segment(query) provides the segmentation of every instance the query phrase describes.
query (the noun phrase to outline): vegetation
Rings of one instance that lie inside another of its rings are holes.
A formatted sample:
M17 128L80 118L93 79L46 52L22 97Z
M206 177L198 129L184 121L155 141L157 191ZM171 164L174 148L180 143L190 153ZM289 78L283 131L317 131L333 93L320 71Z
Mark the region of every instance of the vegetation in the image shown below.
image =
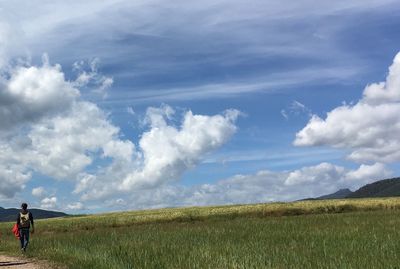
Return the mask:
M32 236L32 241L27 255L64 264L71 268L231 268L395 268L400 262L400 198L334 200L230 206L150 210L42 220L37 221L36 227L37 233ZM0 250L13 254L18 255L18 242L11 233L11 223L0 223L1 241Z

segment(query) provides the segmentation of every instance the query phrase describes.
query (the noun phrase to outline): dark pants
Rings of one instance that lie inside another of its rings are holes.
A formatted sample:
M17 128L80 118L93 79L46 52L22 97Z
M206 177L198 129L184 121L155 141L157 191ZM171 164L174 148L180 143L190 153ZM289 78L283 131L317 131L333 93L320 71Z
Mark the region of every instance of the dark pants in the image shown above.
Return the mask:
M19 229L20 239L21 249L23 249L25 250L28 245L29 241L30 228L21 228Z

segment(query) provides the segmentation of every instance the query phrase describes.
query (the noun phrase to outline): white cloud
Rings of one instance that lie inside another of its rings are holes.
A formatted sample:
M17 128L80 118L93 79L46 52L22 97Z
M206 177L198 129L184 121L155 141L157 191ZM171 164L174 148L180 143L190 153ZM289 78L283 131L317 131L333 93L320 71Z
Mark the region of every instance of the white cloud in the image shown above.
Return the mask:
M131 205L137 208L156 208L172 206L191 206L223 204L257 203L277 201L287 201L319 196L337 191L342 188L350 188L354 190L364 185L385 177L391 174L383 164L362 165L357 169L353 170L328 163L322 163L314 166L304 167L298 170L278 172L265 170L259 171L253 174L237 175L217 182L212 184L205 184L188 187L177 185L163 185L153 189L148 190L132 191L127 199ZM120 208L124 209L126 205ZM114 203L114 206L119 206Z
M176 180L187 169L192 167L199 162L200 158L205 154L223 145L233 134L237 130L234 124L239 112L234 110L226 111L224 115L207 116L199 115L194 115L189 111L185 115L180 129L168 125L165 120L154 116L159 113L151 110L147 113L151 121L151 130L143 134L139 144L144 156L144 168L128 175L124 180L122 184L123 189L129 189L137 184L148 183L152 185L158 184L162 181Z
M31 179L31 173L26 171L24 167L18 164L12 164L2 163L0 166L0 197L6 198L10 198L14 196L17 192L22 190L25 188L25 184ZM1 157L0 155L0 159L2 159Z
M359 102L354 105L343 105L336 108L328 113L326 119L322 119L318 116L314 115L306 126L296 134L296 138L294 142L295 146L310 146L329 145L334 147L350 149L349 159L359 162L366 162L370 161L379 162L395 162L400 160L400 118L400 52L395 58L385 82L378 83L367 86L364 91L363 97Z
M208 0L197 3L189 1L179 1L173 4L158 0L144 1L124 1L107 0L99 1L72 2L67 5L61 2L43 1L39 5L32 1L11 2L3 3L0 17L9 24L13 34L22 36L15 41L11 41L10 47L20 43L25 44L27 53L34 55L44 50L49 52L57 58L66 62L81 57L88 59L99 57L112 64L124 62L134 63L139 67L132 70L118 68L122 75L133 75L138 76L159 73L181 74L184 69L197 70L198 60L189 61L188 56L182 65L175 60L194 51L214 56L209 59L202 59L202 63L217 62L225 69L249 60L274 57L309 59L314 63L312 67L302 66L301 70L308 69L306 74L297 71L275 70L270 73L279 73L279 76L254 75L246 78L241 77L228 83L217 83L213 84L208 81L201 85L185 85L165 91L139 87L130 93L130 102L143 99L160 100L206 98L215 98L268 90L312 82L322 79L340 80L352 77L366 66L357 54L344 50L342 46L337 46L337 42L343 40L342 32L347 29L350 21L354 22L353 15L358 16L378 10L392 10L396 5L396 1L388 0L319 2L307 1L282 1L278 3L259 0L250 5L240 1L219 0L215 1ZM122 98L114 98L115 103L126 101L126 89L120 91ZM82 74L81 81L87 80L90 76L89 72ZM304 26L294 32L290 26L294 27L300 24ZM317 64L322 55L326 60L323 65ZM104 96L108 94L100 86L99 93ZM344 14L339 22L336 18L338 13ZM72 46L64 46L60 49L60 44L80 44ZM315 36L325 37L316 41ZM110 80L102 85L108 87ZM327 38L330 42L321 42ZM261 24L265 27L254 27ZM21 30L14 34L17 28Z
M223 114L211 116L195 115L190 111L185 114L180 127L175 127L173 123L177 118L173 109L167 105L148 109L145 123L151 128L141 135L138 151L132 141L121 139L120 129L111 123L108 115L93 103L81 100L79 86L85 86L87 81L80 76L74 81L67 81L59 65L50 65L46 55L42 67L28 66L17 66L9 72L9 76L2 77L3 85L0 95L1 108L0 113L2 124L0 128L0 159L6 168L2 170L5 178L0 187L0 193L8 197L23 189L25 183L31 178L31 172L36 172L55 179L76 181L75 194L79 193L86 199L98 199L102 196L128 192L139 187L152 187L167 182L179 180L183 172L195 166L205 154L223 145L236 131L235 121L240 112L233 110L227 110ZM104 164L91 169L90 173L85 169L99 160ZM90 77L97 77L96 63L92 63Z
M136 114L133 108L129 106L128 108L127 106L126 112L131 115L136 115Z
M85 209L85 207L83 203L79 202L73 202L75 203L71 203L67 205L66 209L69 210L74 211L81 210Z
M57 197L53 196L54 197L47 197L41 200L41 204L40 207L44 209L56 209L57 207Z
M281 111L281 115L287 120L289 119L289 117L286 111L287 110L282 109Z
M296 100L294 100L290 106L290 110L293 114L298 115L302 114L306 114L306 115L311 117L312 113L310 109L306 106L300 102Z
M28 136L32 142L30 153L35 157L30 160L33 167L43 173L50 176L61 179L66 178L74 179L85 167L92 163L97 151L103 150L105 156L118 157L119 153L124 154L123 158L132 153L134 147L132 143L128 141L123 142L118 139L119 129L109 122L105 113L92 103L82 101L74 103L71 109L63 115L54 117L34 125Z
M79 95L79 91L72 87L70 83L66 81L59 65L51 66L45 63L40 67L18 67L12 70L9 78L4 85L0 85L0 103L1 107L0 114L0 131L6 130L19 124L29 122L34 122L39 120L48 115L53 115L66 110Z
M92 58L99 55L111 65L123 61L137 64L144 74L175 69L179 75L184 68L198 67L198 59L179 65L175 61L186 56L182 47L190 48L202 55L214 55L212 59L225 69L263 55L279 55L285 58L306 59L318 64L322 50L330 65L298 68L302 71L273 70L266 78L264 71L260 77L240 78L226 82L206 81L199 85L181 85L165 90L142 88L127 92L124 87L115 98L115 102L141 102L145 100L172 100L237 96L252 92L263 92L325 79L338 80L354 76L360 69L360 60L351 53L341 51L335 42L314 42L309 25L330 25L332 14L345 13L359 14L396 2L377 0L354 2L344 1L335 3L302 1L295 4L256 1L253 6L237 1L206 1L201 3L177 2L173 6L157 1L113 1L69 3L46 1L39 5L29 1L5 3L0 11L0 18L10 22L0 26L0 61L7 62L1 55L5 55L20 42L29 47L27 53L49 51L62 62L79 57ZM93 103L82 101L79 90L83 87L95 86L93 93L106 97L114 80L98 73L95 59L87 69L80 69L76 81L67 81L60 67L45 64L41 67L21 66L0 79L0 159L6 184L0 186L0 193L9 196L22 189L32 172L38 172L55 178L77 180L75 192L87 198L110 194L135 192L137 187L149 187L176 181L183 172L197 164L209 152L224 144L235 131L236 110L219 115L198 115L188 112L182 122L174 120L173 110L168 107L149 109L148 118L150 129L142 135L136 148L133 142L122 138L120 130L110 122L108 115ZM359 117L349 124L350 131L345 135L336 134L325 139L304 139L298 144L309 145L327 144L339 147L350 147L352 151L350 158L361 161L367 160L390 161L400 159L398 138L376 140L381 134L371 128L365 138L352 139L360 133L351 129L352 124L358 125ZM387 85L371 86L371 90L365 90L366 106L382 106L381 110L371 109L377 115L387 108L386 100L395 98L396 82L391 83L388 77ZM341 167L325 164L318 167L295 171L291 180L292 184L313 179L301 177L309 171L324 174L326 179L341 174ZM321 28L315 35L333 40L334 32L342 33L351 18L347 17L334 29ZM289 25L296 25L302 21L305 31L287 32L278 26L283 21ZM149 38L153 44L162 44L170 53L179 52L169 57L155 53L158 47L147 48ZM195 194L201 197L202 191L217 191L217 186L205 185ZM121 75L133 74L141 80L140 74L121 66ZM174 197L172 188L165 188L158 196ZM257 173L253 178L273 177L269 171ZM393 134L398 133L395 120L391 117L385 127L393 123ZM59 44L73 44L79 41L80 46L67 46L59 51ZM382 123L383 116L377 116L367 127L376 122ZM386 93L378 94L373 88L386 89ZM398 109L388 109L390 115L398 114ZM369 169L361 167L354 177ZM94 167L98 159L106 166ZM161 14L168 14L168 19L159 20ZM361 141L365 144L354 144L348 141ZM131 53L133 46L130 40L134 40L135 53ZM323 125L319 132L330 129ZM20 128L10 133L11 126ZM348 105L349 114L354 107ZM377 145L369 146L375 139ZM253 27L260 24L267 27ZM226 50L227 44L233 50ZM12 79L20 83L12 84ZM237 188L234 193L242 193Z
M350 188L354 190L368 183L384 178L389 175L389 171L382 164L366 165L361 165L359 169L355 170L350 170L343 167L327 163L323 163L313 166L305 167L293 171L283 172L261 171L253 175L239 175L226 180L221 181L214 185L209 185L206 189L202 188L202 194L212 196L205 199L213 204L213 197L225 197L225 203L238 203L242 202L251 203L256 202L279 201L292 200L310 197L314 197L333 192L341 188Z
M385 104L389 102L400 102L400 52L395 57L392 64L389 68L389 73L387 77L385 82L375 83L367 86L364 91L363 96L363 101L370 104Z
M11 197L24 188L25 184L31 177L31 172L35 171L58 180L67 179L74 181L79 175L84 174L85 169L96 160L109 158L113 164L108 173L113 177L112 169L118 170L122 163L134 164L136 159L134 142L120 139L120 129L110 122L106 113L93 103L81 100L77 81L67 81L59 65L50 65L46 55L44 56L43 65L39 67L33 66L17 66L10 69L5 75L1 76L0 93L0 159L2 168L0 174L2 180L0 186L0 196ZM97 77L96 64L92 63L92 76ZM34 195L39 195L40 189L32 191ZM108 170L107 168L99 167L98 171Z
M153 188L166 183L179 180L183 173L197 164L205 154L223 145L236 131L235 121L239 114L237 110L227 110L224 114L211 116L195 115L189 110L184 116L180 128L175 127L169 123L174 114L174 110L167 105L160 108L149 108L146 115L150 130L142 134L136 154L134 158L117 159L107 168L103 172L96 175L82 174L75 189L75 193L83 193L83 199L99 199L117 192L124 193L142 188ZM113 146L114 150L118 147Z
M310 109L306 106L300 102L296 100L294 100L287 109L282 109L281 111L281 115L287 120L289 119L289 115L300 116L305 115L309 117L312 117L312 113Z
M98 68L100 60L96 58L88 62L83 61L75 62L73 65L74 70L78 73L78 78L74 81L74 85L80 88L90 88L92 93L99 94L104 100L108 95L108 91L111 87L114 81L113 78L103 75L99 72Z
M125 200L126 199L118 198L113 198L115 199L110 199L105 201L104 204L109 208L116 208L129 209L128 204Z
M322 163L316 166L302 168L289 173L288 177L285 181L285 185L290 186L308 184L324 184L329 185L333 183L333 181L340 179L345 172L345 170L343 167L339 167L329 163Z
M38 188L33 188L32 191L32 195L36 197L43 197L46 193L45 189L43 188L45 187L36 187Z
M119 105L152 102L150 103L181 100L195 100L234 97L238 97L247 94L262 92L273 92L279 89L286 89L301 84L312 84L322 80L339 79L334 77L340 77L340 79L348 79L355 76L358 72L349 68L343 67L320 67L317 73L314 68L305 67L304 69L292 71L284 71L266 75L261 78L254 79L250 81L244 81L220 83L213 83L198 85L194 85L174 88L156 89L149 88L126 92L120 92L114 91L114 94L104 103Z
M390 171L386 168L384 164L380 163L376 163L372 165L368 165L362 164L357 170L349 171L346 175L346 180L357 181L362 180L366 178L376 179L380 179L385 178L391 175L391 171Z

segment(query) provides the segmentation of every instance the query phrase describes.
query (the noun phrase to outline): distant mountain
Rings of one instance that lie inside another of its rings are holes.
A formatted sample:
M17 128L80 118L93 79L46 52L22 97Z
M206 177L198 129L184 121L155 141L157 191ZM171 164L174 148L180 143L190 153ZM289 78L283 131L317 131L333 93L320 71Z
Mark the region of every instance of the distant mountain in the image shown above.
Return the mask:
M400 196L400 177L396 177L398 178L393 178L381 180L365 185L357 190L353 192L348 189L341 189L334 193L313 198L307 198L301 200L319 200L332 199L355 198L359 198L382 197L393 197Z
M58 217L69 216L68 215L62 212L53 211L49 211L40 209L28 209L32 214L35 220L36 219L42 219ZM20 209L12 208L7 209L0 207L0 222L9 221L16 221L18 214L20 211Z
M352 193L352 191L348 189L341 189L333 193L329 194L320 196L319 197L311 198L307 198L299 200L298 201L318 200L333 199L341 199L345 198Z
M346 188L347 189L341 189L334 193L317 197L316 200L331 199L341 199L346 198L353 193L351 190Z
M400 196L400 177L395 178L387 179L386 179L374 182L375 183L368 184L362 187L356 191L348 195L346 198L356 198L379 197L389 197Z

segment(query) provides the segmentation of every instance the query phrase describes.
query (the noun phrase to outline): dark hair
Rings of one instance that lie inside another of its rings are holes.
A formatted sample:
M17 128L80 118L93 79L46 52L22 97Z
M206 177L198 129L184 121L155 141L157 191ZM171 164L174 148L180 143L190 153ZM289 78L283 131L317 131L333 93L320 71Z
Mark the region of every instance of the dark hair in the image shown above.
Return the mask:
M21 206L22 209L26 210L28 206L27 203L22 203Z

